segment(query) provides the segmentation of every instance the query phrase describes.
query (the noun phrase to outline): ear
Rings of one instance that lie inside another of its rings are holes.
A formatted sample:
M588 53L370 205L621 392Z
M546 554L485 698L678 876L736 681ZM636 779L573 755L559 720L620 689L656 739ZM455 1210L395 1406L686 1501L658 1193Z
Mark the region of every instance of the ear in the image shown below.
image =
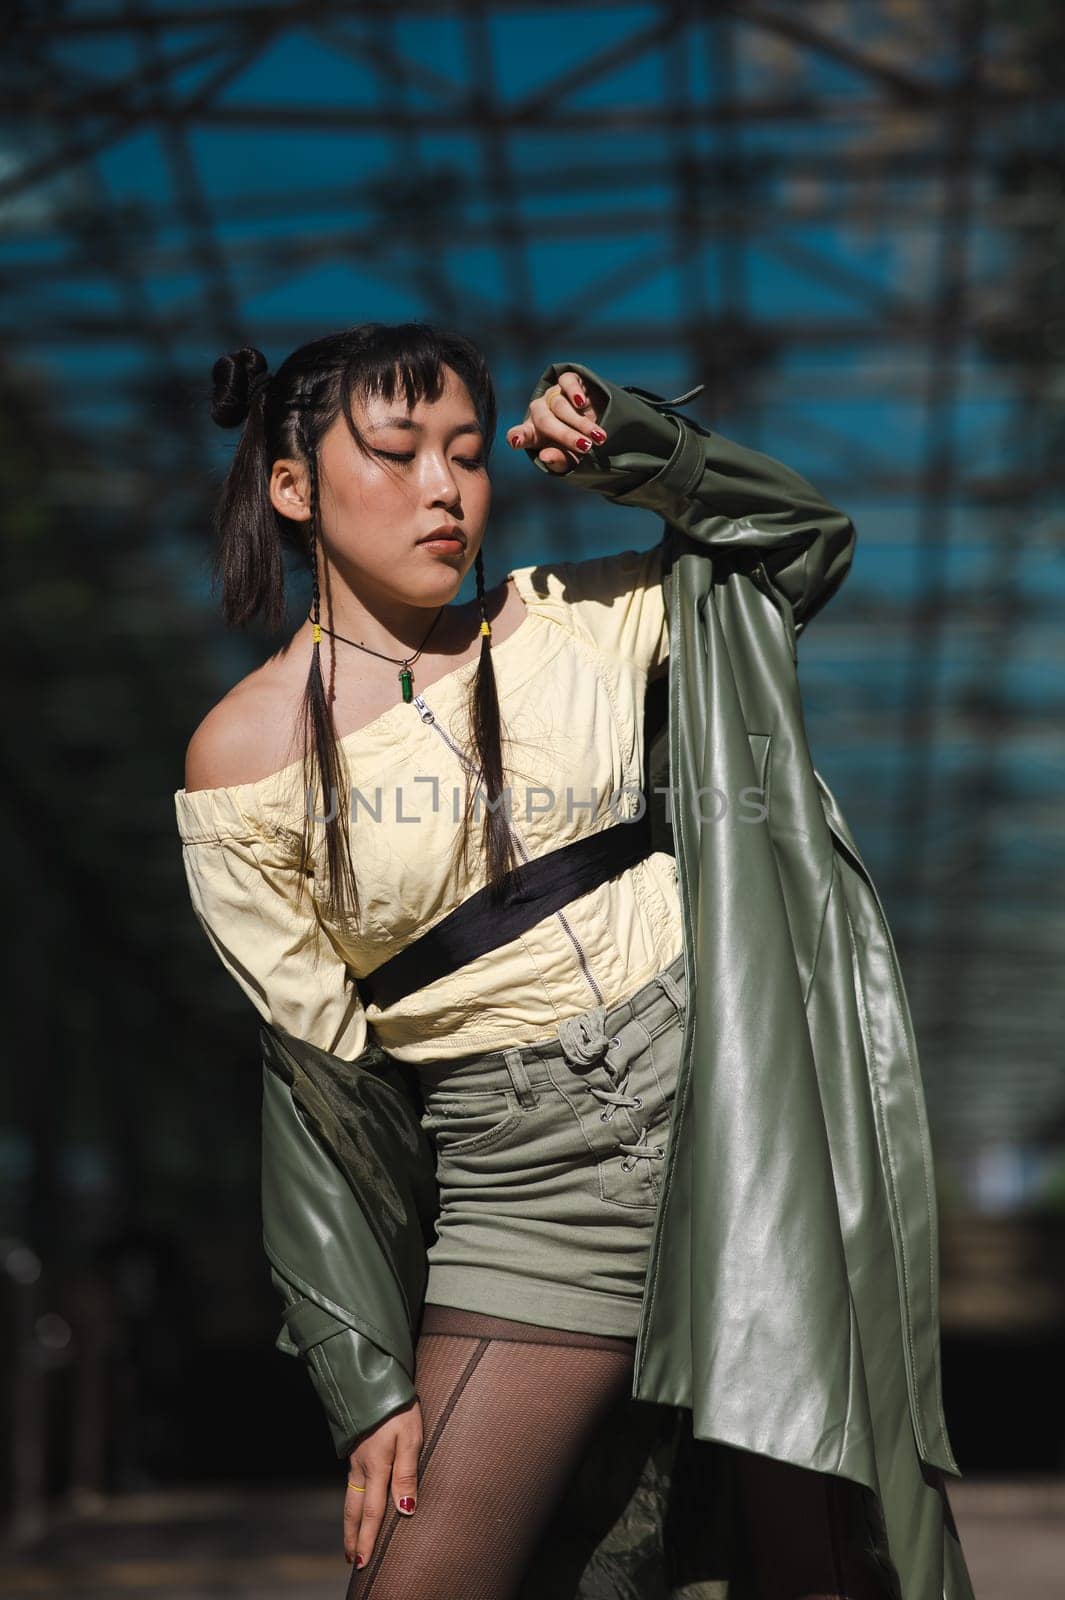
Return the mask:
M298 458L280 458L273 463L269 484L270 499L275 509L281 514L295 521L308 521L311 515L309 474L305 463Z

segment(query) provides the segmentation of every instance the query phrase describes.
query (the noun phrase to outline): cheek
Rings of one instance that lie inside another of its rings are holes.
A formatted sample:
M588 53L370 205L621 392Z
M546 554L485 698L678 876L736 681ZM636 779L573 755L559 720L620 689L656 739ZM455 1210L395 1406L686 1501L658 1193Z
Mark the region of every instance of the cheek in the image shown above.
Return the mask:
M410 492L403 481L372 463L365 463L352 471L340 482L336 500L337 534L342 537L356 529L371 533L377 527L395 527L397 515L409 515Z
M487 515L492 501L492 486L491 481L486 474L478 474L469 494L470 509L483 520Z

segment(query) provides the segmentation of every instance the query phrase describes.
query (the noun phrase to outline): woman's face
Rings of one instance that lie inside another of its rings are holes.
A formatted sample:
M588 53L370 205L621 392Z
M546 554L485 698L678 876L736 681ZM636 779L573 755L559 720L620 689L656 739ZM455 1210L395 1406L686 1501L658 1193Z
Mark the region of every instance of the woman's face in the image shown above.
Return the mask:
M364 455L351 437L342 412L324 435L320 448L320 519L326 555L342 577L361 596L431 607L452 601L481 547L492 491L484 459L485 442L468 389L452 368L444 367L445 388L436 401L419 400L411 410L402 391L390 402L379 396L355 396L351 410L370 454ZM452 533L459 542L435 545L425 540L440 528Z

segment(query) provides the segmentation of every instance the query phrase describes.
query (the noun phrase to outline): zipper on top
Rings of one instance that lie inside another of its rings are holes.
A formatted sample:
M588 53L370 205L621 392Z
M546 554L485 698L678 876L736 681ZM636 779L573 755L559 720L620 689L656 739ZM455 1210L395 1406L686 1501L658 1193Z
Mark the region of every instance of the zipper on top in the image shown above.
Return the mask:
M590 967L584 950L563 911L559 908L554 913L574 948L581 970L590 989L599 1005L605 1004L605 997ZM436 720L435 716L422 695L415 695L412 701L423 723L432 726L458 758L469 773L479 772L476 766ZM530 860L529 852L521 835L512 822L508 822L508 829L522 857L523 863Z

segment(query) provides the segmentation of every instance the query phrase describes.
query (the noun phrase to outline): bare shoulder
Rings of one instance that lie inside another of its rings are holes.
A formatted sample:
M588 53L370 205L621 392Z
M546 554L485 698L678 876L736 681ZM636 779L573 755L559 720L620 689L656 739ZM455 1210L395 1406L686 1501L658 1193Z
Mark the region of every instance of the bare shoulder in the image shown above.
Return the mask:
M296 725L298 699L288 675L265 663L235 685L204 717L189 740L185 761L185 791L236 786L257 782L284 768L299 756Z

